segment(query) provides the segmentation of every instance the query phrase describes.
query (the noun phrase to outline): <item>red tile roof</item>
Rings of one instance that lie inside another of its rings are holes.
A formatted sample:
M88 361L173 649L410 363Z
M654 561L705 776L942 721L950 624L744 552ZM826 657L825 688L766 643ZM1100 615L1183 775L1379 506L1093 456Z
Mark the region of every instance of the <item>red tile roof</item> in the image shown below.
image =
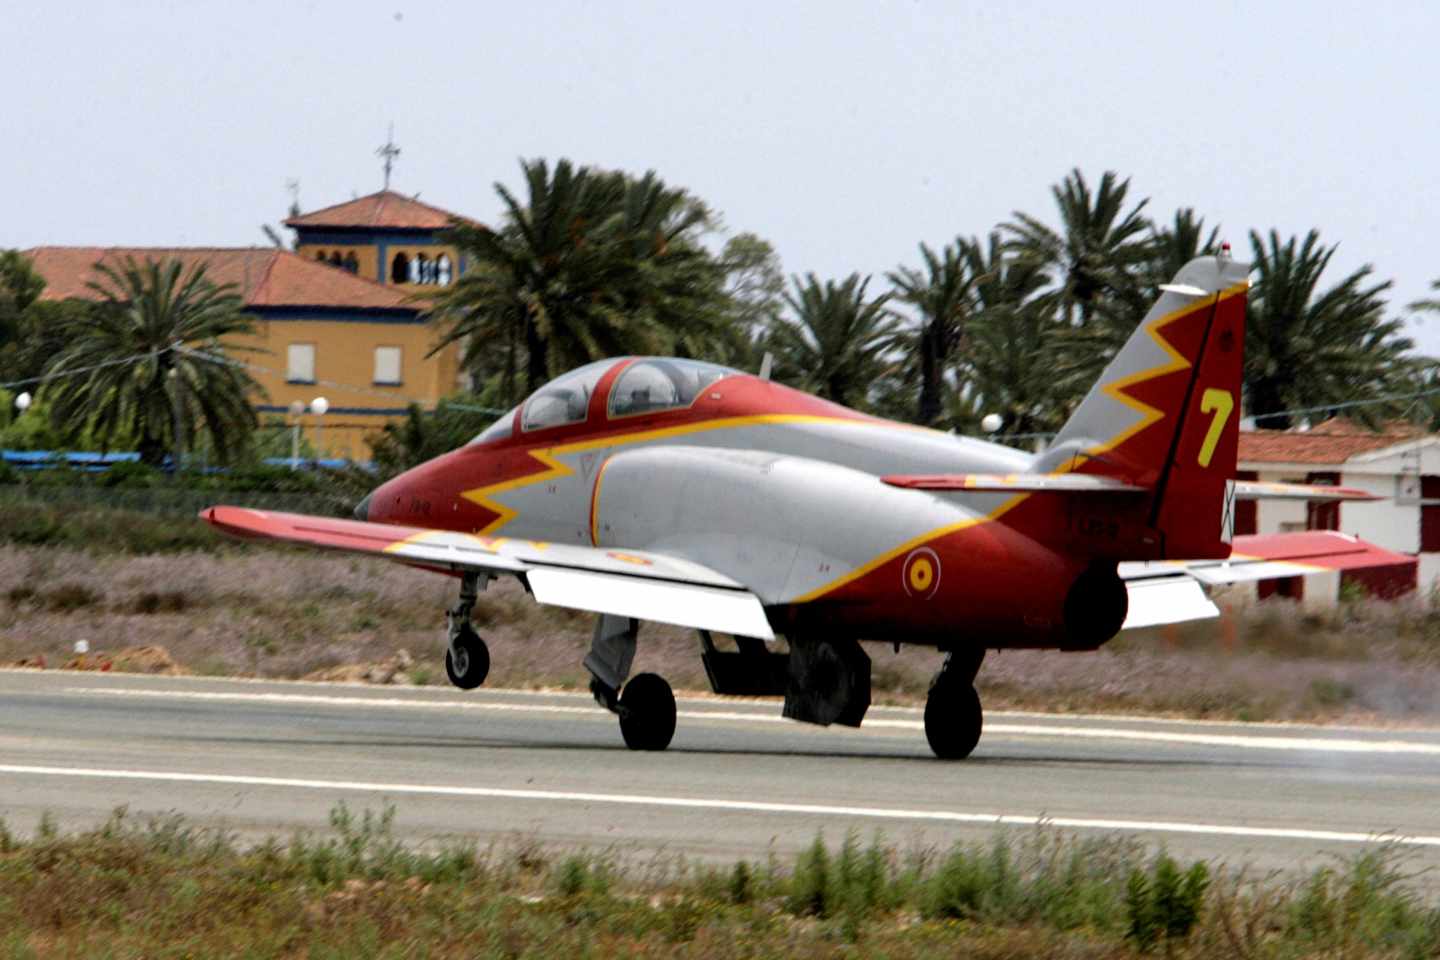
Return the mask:
M147 259L178 258L188 266L203 262L207 268L207 277L217 284L235 284L248 307L303 307L407 309L419 310L406 293L354 275L336 267L306 259L290 251L268 248L39 247L25 252L47 283L41 299L95 299L97 294L86 285L99 278L94 266L101 262L114 266L130 256L141 263Z
M289 227L337 228L386 228L435 230L447 227L452 219L464 219L450 212L388 190L287 219L284 223Z
M1344 419L1332 418L1305 431L1293 430L1264 430L1242 431L1239 436L1239 461L1257 463L1341 464L1353 456L1383 449L1424 435L1423 429L1413 424L1398 422L1388 424L1378 432Z

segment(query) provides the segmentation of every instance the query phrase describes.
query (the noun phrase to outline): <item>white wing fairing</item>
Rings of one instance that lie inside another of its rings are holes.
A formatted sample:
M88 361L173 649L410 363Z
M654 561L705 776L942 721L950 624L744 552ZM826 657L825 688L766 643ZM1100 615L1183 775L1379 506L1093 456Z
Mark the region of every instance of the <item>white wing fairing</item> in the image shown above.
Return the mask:
M527 572L527 579L535 599L541 603L750 637L773 639L773 634L758 599L746 591L716 588L661 580L621 577L572 568L534 567Z
M1207 596L1200 584L1183 573L1176 573L1170 576L1131 581L1126 583L1129 600L1129 609L1121 630L1164 625L1219 616L1219 610Z
M652 551L620 550L470 535L456 532L229 507L213 507L202 514L212 525L236 537L267 539L377 556L406 563L450 571L519 576L541 603L772 640L774 636L759 599L739 582L697 563Z

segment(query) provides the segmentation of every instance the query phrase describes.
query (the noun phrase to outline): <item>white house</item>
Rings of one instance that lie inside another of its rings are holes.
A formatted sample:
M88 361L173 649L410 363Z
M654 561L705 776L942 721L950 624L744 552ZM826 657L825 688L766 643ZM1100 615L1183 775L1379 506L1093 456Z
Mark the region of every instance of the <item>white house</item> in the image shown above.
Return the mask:
M1395 423L1378 432L1342 419L1331 419L1306 430L1273 431L1269 430L1242 431L1239 440L1239 479L1338 485L1366 490L1382 499L1366 502L1309 503L1277 500L1240 502L1235 507L1235 534L1265 534L1318 529L1339 530L1395 552L1418 556L1418 588L1428 590L1440 573L1440 436L1430 435L1414 424ZM1338 590L1341 576L1329 575L1333 583L1312 577L1309 590L1299 583L1273 582L1261 585L1260 593L1300 596L1318 591L1332 595ZM1385 593L1384 572L1347 571L1343 576Z

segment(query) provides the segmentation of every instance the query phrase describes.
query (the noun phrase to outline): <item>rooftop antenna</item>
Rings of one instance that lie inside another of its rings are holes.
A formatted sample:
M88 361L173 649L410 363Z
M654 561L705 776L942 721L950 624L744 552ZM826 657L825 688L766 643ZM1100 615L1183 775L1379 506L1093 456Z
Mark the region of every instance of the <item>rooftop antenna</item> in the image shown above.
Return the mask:
M384 181L384 189L389 190L390 180L395 158L399 156L401 152L400 148L394 143L393 130L393 122L389 126L387 142L376 150L376 155L383 159Z
M294 178L290 178L285 181L285 189L289 192L291 199L289 211L290 216L295 217L300 215L301 209L299 202L299 193L300 183L299 179Z

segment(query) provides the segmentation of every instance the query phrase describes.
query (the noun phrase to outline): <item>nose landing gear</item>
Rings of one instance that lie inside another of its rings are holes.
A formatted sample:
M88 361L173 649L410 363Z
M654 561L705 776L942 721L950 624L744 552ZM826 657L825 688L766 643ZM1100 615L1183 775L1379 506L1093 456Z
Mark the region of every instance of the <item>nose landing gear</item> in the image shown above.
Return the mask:
M464 690L475 689L484 683L490 667L490 657L487 645L470 624L466 621L460 629L459 635L452 637L445 655L445 667L447 676L453 685Z
M447 631L449 643L445 656L446 674L452 684L461 689L469 690L479 687L485 680L491 667L488 647L472 625L469 618L481 588L480 574L468 573L462 576L460 597L456 605L447 611Z

